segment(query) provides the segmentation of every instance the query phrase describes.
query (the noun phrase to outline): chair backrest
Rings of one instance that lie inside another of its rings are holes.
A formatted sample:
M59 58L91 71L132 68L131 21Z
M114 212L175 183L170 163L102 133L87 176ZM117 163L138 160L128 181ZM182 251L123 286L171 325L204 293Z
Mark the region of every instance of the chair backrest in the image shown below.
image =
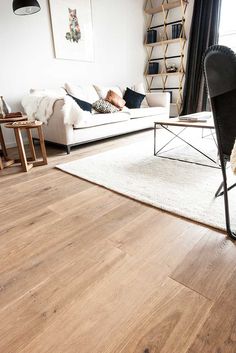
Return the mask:
M206 52L204 58L204 71L208 89L215 126L219 150L220 154L223 153L223 157L227 159L230 155L236 138L236 54L229 48L224 46L216 45L209 48Z

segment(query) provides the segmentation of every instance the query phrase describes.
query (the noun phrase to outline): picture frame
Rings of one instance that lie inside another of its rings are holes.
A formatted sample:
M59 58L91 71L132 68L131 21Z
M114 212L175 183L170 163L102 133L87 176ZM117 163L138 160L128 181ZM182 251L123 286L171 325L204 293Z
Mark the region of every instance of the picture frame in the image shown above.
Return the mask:
M93 26L92 25L92 15L91 0L49 0L50 13L55 56L58 59L72 60L94 62Z

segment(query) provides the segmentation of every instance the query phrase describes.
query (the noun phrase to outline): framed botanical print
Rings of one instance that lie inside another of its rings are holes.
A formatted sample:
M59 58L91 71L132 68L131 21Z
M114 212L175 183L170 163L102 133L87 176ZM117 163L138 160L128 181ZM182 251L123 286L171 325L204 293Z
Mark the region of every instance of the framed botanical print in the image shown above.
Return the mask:
M92 22L91 0L49 0L51 20L53 35L55 53L55 57L59 59L66 59L82 61L94 61L93 35Z

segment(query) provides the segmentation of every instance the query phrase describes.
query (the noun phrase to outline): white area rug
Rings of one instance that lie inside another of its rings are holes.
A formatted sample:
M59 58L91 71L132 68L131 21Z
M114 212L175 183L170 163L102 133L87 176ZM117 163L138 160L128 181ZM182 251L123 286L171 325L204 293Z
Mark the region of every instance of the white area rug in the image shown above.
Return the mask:
M216 228L225 229L225 222L223 197L214 198L214 195L222 179L220 169L215 169L177 161L160 158L153 155L153 139L127 146L68 163L56 167L75 176L85 179L132 198L156 207ZM182 158L201 163L208 163L206 159L197 152L190 148L183 145L169 150L164 154L173 157ZM194 144L200 147L214 158L216 155L216 146L211 138L206 138L196 137L196 129L194 129ZM229 192L230 198L230 208L232 217L232 229L236 229L236 188ZM167 132L158 130L158 141L161 145L169 136ZM229 167L228 171L232 182L235 181ZM210 161L209 164L213 165Z

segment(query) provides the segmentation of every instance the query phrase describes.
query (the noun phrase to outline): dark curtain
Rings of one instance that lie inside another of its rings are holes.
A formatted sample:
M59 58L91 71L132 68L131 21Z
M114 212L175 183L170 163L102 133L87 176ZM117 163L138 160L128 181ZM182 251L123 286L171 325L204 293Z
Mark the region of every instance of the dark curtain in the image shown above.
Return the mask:
M207 93L204 80L202 59L205 52L210 46L218 43L220 19L221 3L222 0L195 0L194 5L192 21L189 40L189 44L187 61L186 74L182 115L206 110L207 102Z

